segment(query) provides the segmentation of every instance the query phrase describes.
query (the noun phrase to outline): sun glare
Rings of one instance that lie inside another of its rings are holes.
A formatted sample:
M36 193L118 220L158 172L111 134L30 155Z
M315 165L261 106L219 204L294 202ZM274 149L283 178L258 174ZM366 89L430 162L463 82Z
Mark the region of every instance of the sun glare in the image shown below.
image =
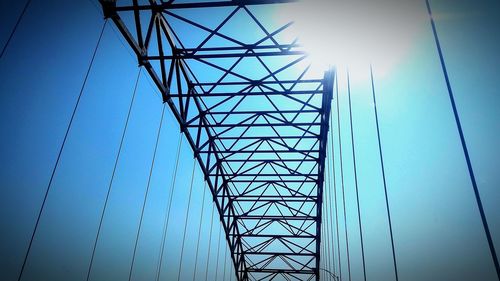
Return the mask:
M309 59L315 68L324 69L333 66L339 69L349 68L350 72L361 71L365 72L370 63L375 64L379 75L385 75L391 71L397 63L401 62L418 36L421 19L419 7L414 1L397 0L346 1L324 0L304 0L295 4L291 4L280 10L280 18L295 21L291 31L299 40L309 55Z

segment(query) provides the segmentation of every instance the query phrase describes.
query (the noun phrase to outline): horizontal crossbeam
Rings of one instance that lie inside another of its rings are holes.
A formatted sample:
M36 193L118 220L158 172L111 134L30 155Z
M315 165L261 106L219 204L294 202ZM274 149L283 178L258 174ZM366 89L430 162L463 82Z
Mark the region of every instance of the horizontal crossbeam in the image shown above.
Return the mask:
M297 0L175 0L171 1L139 0L130 1L100 0L106 18L110 18L135 54L140 66L144 67L177 121L205 177L224 230L238 281L278 279L279 274L286 280L319 280L320 249L321 235L320 227L328 124L333 87L333 70L320 75L310 64L303 46L290 35L292 22L277 26L270 24L274 19L249 6L287 4ZM272 265L274 259L287 260L281 268ZM200 19L200 11L205 15L219 15ZM252 33L241 31L251 27Z

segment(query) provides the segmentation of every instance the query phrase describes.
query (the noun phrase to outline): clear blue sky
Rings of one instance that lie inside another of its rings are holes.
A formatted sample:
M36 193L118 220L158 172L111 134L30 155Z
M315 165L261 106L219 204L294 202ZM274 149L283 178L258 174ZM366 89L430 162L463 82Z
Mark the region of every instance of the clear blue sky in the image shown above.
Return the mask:
M416 6L423 19L419 36L404 57L383 77L375 71L378 105L397 255L401 280L449 280L464 279L485 281L496 280L469 179L430 28L425 19L425 4ZM88 1L35 1L27 12L4 58L0 59L0 189L0 280L15 280L72 108L77 96L102 23L100 12ZM25 280L84 280L93 238L138 69L136 61L114 31L107 27L52 188L27 268ZM438 18L437 25L477 179L492 232L498 251L500 247L500 149L500 91L497 83L500 61L500 2L493 0L435 0L431 2ZM147 76L142 74L136 100L97 255L93 280L122 280L127 277L131 252L162 105L160 98ZM368 68L352 74L357 77L352 89L359 183L364 225L368 276L370 280L391 280L392 271L372 106L370 98L369 72ZM151 278L155 267L167 192L172 176L179 130L170 112L165 115L163 130L138 255L137 278ZM361 280L357 223L352 175L345 81L345 70L339 69L340 95L348 222L351 236L353 280ZM184 144L182 151L172 225L183 225L193 158L189 147ZM23 5L22 1L0 2L0 44L4 43ZM171 230L164 278L175 273L181 231ZM197 168L193 215L189 227L194 241L201 205L203 183ZM207 236L210 224L206 218L202 231ZM208 239L204 239L200 253L206 253ZM211 209L208 196L205 205L207 217ZM188 255L194 256L194 244L189 244ZM195 263L188 258L186 264Z

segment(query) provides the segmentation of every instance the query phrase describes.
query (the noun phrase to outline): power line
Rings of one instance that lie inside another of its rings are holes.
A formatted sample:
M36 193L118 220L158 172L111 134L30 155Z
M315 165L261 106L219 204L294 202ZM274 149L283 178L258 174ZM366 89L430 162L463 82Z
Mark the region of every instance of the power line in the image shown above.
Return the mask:
M101 30L88 67L76 102L74 107L61 145L46 189L42 202L41 206L38 213L34 228L32 232L26 253L24 257L21 269L18 277L18 281L22 279L27 260L29 256L31 249L38 227L51 187L57 169L68 137L70 131L79 105L84 92L85 87L93 65L96 54L98 49L106 26L107 20L105 20Z
M396 281L399 281L395 250L393 232L392 224L391 215L389 203L386 180L384 163L383 158L381 141L379 124L377 108L373 74L373 69L370 64L370 71L372 91L373 102L375 117L377 133L378 145L382 174L384 190L386 207L389 227L391 242L392 253L393 259L394 269Z
M432 29L440 61L441 66L445 80L449 97L460 138L461 144L466 161L468 170L474 193L476 202L480 213L481 219L488 243L489 248L496 271L498 279L500 281L500 267L494 244L488 224L486 216L476 181L467 146L460 119L451 85L440 42L437 32L429 0L426 0L426 5L431 24Z

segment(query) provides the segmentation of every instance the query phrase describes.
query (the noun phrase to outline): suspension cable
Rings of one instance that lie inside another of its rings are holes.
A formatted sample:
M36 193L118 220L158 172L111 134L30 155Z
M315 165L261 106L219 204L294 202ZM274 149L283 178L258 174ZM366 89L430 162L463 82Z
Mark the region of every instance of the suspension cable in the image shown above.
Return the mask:
M332 170L334 170L334 159L335 155L332 144L333 140L333 128L330 128L330 145L331 164L328 160L328 165L329 187L328 197L329 205L328 212L330 216L330 221L329 225L330 227L326 230L330 232L331 246L331 252L330 252L332 264L331 268L332 268L335 275L337 277L337 272L335 254L335 241L334 222L333 224L334 219L334 215L333 204L337 204L333 200L332 192L336 190L335 172L332 173ZM333 179L331 178L333 173ZM332 185L334 189L332 191ZM328 150L328 143L327 148Z
M327 237L327 244L328 242L326 253L327 256L330 257L330 263L328 263L328 269L334 272L336 271L335 264L336 264L335 257L335 245L334 240L333 221L333 217L332 206L333 202L331 201L332 181L331 177L332 177L330 160L327 158L327 169L326 169L328 177L328 193L325 193L326 198L327 202L325 209L327 216L327 225L325 225L325 233ZM334 155L330 152L330 159ZM328 143L326 148L328 151Z
M332 217L329 211L331 211L331 203L329 199L329 194L330 196L332 186L331 183L330 162L327 157L326 165L326 169L328 172L328 188L323 196L327 198L326 202L325 207L326 220L324 228L324 232L326 237L325 249L326 259L327 260L325 265L330 269L334 268L331 265L335 263L334 255L333 257L331 250L333 246L333 241L330 241L329 229L331 228L331 221ZM325 149L328 150L328 143ZM331 157L331 151L330 154Z
M323 268L318 269L324 271L324 272L329 274L330 277L334 280L338 280L339 277L334 274L336 273L331 272L331 271L324 268Z
M324 221L325 222L321 224L322 228L321 228L323 233L321 235L322 239L321 240L324 254L323 255L324 258L322 259L323 263L319 265L321 266L319 267L328 267L329 262L330 262L328 253L328 249L329 245L327 233L328 222L328 218L326 210L327 210L327 206L328 202L324 200L323 208L322 212ZM324 188L325 192L323 194L323 198L327 194L328 188ZM328 170L328 161L325 166Z
M218 238L217 249L216 259L215 278L214 280L218 280L217 277L218 277L219 265L219 263L220 247L222 236L222 227L220 227L219 230Z
M323 244L323 240L321 240L320 249L320 256L327 256L326 251L326 247L324 242ZM319 268L324 267L325 261L324 263L324 259L320 259L320 263ZM322 227L321 232L321 237L324 237L326 234L324 230L324 227ZM319 276L320 274L320 279L322 279L321 276L321 272L318 271Z
M105 20L101 30L95 47L87 70L84 79L76 102L74 107L62 142L54 165L51 174L48 184L46 188L44 196L38 213L34 228L31 235L27 250L26 251L17 281L21 281L24 271L31 249L35 236L37 232L41 217L43 213L48 196L51 189L52 183L57 169L70 131L81 99L83 95L85 87L93 65L96 54L98 49L106 26L107 20Z
M166 206L165 219L164 223L159 255L158 260L156 275L156 281L159 281L162 266L163 256L166 240L166 236L169 224L170 212L174 194L178 168L180 160L180 153L182 145L182 134L180 134L177 149L176 156L176 160L174 168L174 171L168 197L169 202Z
M321 224L321 234L320 253L320 257L325 257L320 259L320 264L318 269L318 273L321 278L321 272L319 272L319 268L323 268L327 267L328 261L328 251L327 253L328 247L328 239L326 238L327 234L326 230L325 229L328 222L328 218L325 211L326 209L326 201L322 206L322 215L323 213L322 222L324 219L324 223ZM326 194L326 187L325 189L325 193L323 193L323 196L327 195Z
M230 266L229 271L229 281L232 281L233 279L233 273L234 267L232 266ZM229 260L229 261L231 265L231 256Z
M333 199L335 204L335 212L336 232L337 248L339 272L339 279L342 280L342 266L341 262L340 243L339 225L338 212L338 205L336 183L336 177L335 158L334 141L334 137L333 130L330 130L330 136L331 140L330 144L332 152L332 158L333 180L333 184L334 190L333 195L335 196L331 199ZM336 87L337 97L338 95L338 89L339 91L338 82L338 77L336 74ZM330 123L333 124L333 115L334 114L330 115Z
M386 180L384 163L383 158L381 141L379 124L377 108L376 103L376 98L374 82L373 69L372 65L370 65L370 72L372 91L373 102L375 117L377 133L378 144L382 174L384 190L386 207L389 227L391 242L393 260L395 276L396 280L397 281L399 280L395 250L393 232L391 216L387 188Z
M196 159L194 159L193 162L193 166L190 185L189 194L188 204L186 214L183 236L181 249L181 253L178 272L178 276L177 280L180 281L182 266L184 251L186 236L188 222L191 204L194 179L196 165Z
M363 271L364 281L366 281L366 272L365 259L364 244L362 227L362 223L360 206L359 193L357 173L355 146L353 123L352 112L351 93L350 76L348 70L347 72L348 99L349 110L350 122L351 140L352 148L353 166L354 172L355 187L357 204L358 220L359 227L360 241L362 259L362 263Z
M498 280L500 280L500 267L498 257L495 248L484 209L475 177L467 146L460 119L450 81L441 46L432 12L429 0L426 0L427 9L430 20L434 38L440 61L441 66L445 80L450 101L453 111L454 117L459 134L461 144L466 161L468 170L474 193L476 202L480 213L482 223L487 240L489 248L497 274Z
M226 279L226 265L228 261L227 258L227 251L228 253L227 248L225 252L224 250L224 258L223 273L223 279L222 277L223 281L227 280Z
M201 213L199 225L198 230L198 234L196 246L195 261L194 269L193 274L193 281L197 280L196 279L197 266L198 264L199 247L201 235L202 223L203 223L204 211L206 196L207 183L205 182L204 186L203 187L203 193L202 200Z
M341 185L343 205L343 211L345 230L346 247L347 257L348 276L349 276L348 280L351 281L350 259L349 248L348 230L347 221L346 211L345 196L344 180L343 163L342 149L341 128L340 121L339 100L339 96L338 89L336 94L337 102L336 100L337 112L337 119L338 131L339 149L340 163Z
M0 59L3 57L9 44L15 33L27 9L31 2L31 0L28 0L25 4L14 26L5 44L4 45L0 54Z
M143 221L145 209L149 193L151 180L155 162L157 151L158 146L160 139L166 104L164 103L162 107L162 111L161 115L155 143L152 160L150 165L150 169L144 197L140 216L139 225L136 234L133 253L132 257L132 261L130 267L128 279L130 281L132 277L133 269L135 264L135 260L138 243Z
M113 168L106 195L103 208L101 211L99 222L95 239L94 240L91 257L87 273L86 280L89 281L94 259L97 246L99 239L104 218L106 212L111 191L115 175L120 157L123 145L129 122L133 106L135 99L142 68L140 68L136 79L132 96L129 106L124 127L122 133L119 145L117 154L115 158L115 162Z
M326 236L325 225L327 221L327 217L324 216L323 214L322 218L320 233L321 240L320 241L320 261L318 269L318 274L321 275L320 271L319 273L319 268L324 267L325 267L327 257L326 250L327 249L326 245L326 241L327 241L324 237ZM322 204L322 215L324 212L325 208L325 204ZM323 197L324 195L326 193L323 193ZM327 188L323 189L326 190L326 189ZM322 222L325 221L325 223Z
M209 280L208 279L208 270L210 257L211 249L211 242L212 238L213 226L214 221L213 219L214 215L215 205L212 206L211 220L211 224L209 234L209 239L208 252L206 264L205 271L205 281Z

